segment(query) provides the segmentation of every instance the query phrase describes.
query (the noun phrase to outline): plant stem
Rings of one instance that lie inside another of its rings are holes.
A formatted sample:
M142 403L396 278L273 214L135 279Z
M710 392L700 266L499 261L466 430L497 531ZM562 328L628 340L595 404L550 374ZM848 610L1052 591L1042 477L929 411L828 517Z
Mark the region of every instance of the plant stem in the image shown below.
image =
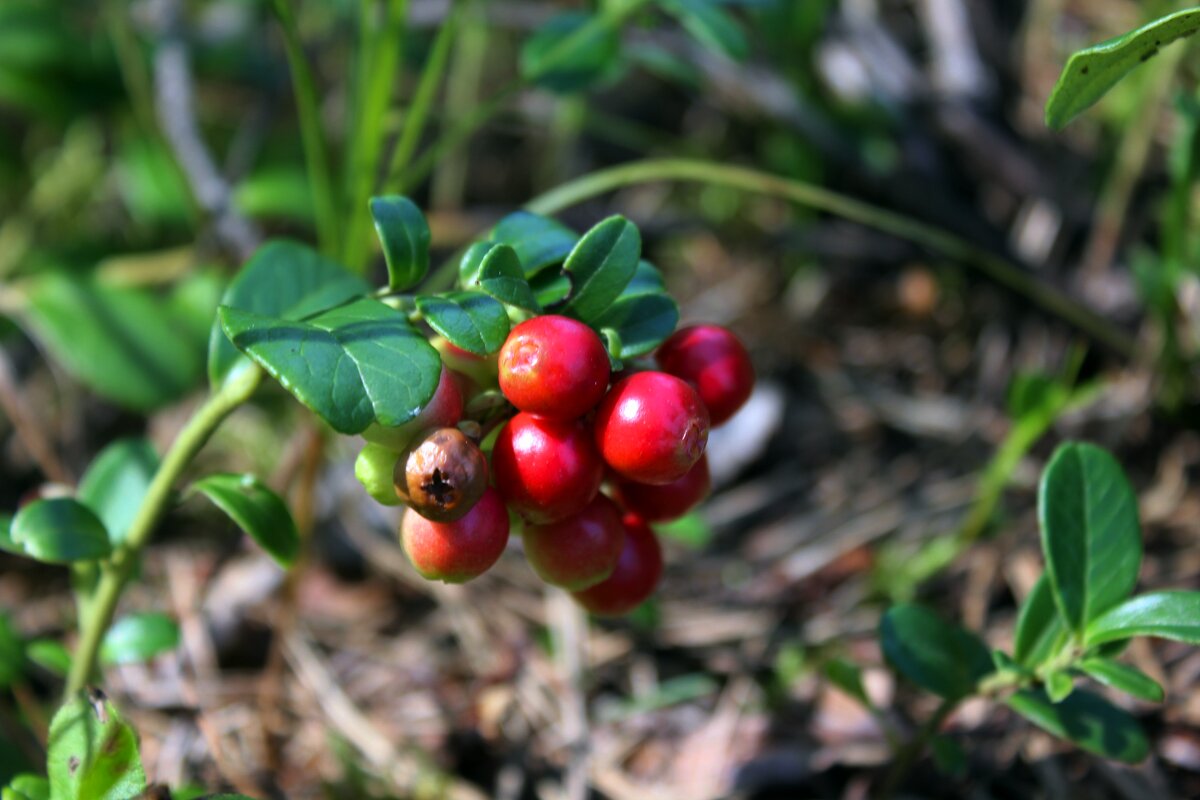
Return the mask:
M874 795L877 800L889 800L899 788L932 739L950 714L957 706L958 700L945 699L912 739L899 751L878 792Z
M102 567L102 574L81 621L80 641L73 658L65 689L66 696L70 697L83 688L95 671L101 643L111 623L119 599L141 552L167 508L174 484L225 418L252 395L262 378L262 369L248 364L229 376L225 381L190 418L164 457L129 528L126 538Z
M668 181L691 181L723 186L781 198L850 220L932 249L975 268L994 281L1021 295L1072 325L1100 344L1128 359L1135 353L1135 344L1130 336L1059 290L1035 279L1015 264L937 227L805 182L784 178L752 169L693 159L648 159L601 170L566 183L531 200L524 208L538 214L552 214L590 198L626 186L642 183Z

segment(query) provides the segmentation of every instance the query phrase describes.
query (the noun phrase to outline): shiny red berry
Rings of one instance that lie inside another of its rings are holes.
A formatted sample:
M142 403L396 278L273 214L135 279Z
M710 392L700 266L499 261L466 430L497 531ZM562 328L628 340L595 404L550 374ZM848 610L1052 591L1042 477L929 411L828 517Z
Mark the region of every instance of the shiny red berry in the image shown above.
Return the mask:
M587 325L564 316L546 315L530 319L516 326L509 335L499 354L499 385L506 398L520 410L553 418L572 419L583 416L601 400L608 384L610 369L607 353L598 335Z
M589 505L577 514L554 523L526 526L523 536L526 557L537 574L548 583L575 591L594 585L608 577L616 565L622 549L624 529L619 508L604 495L597 495Z
M711 424L715 427L725 422L744 404L751 394L755 379L754 370L748 353L741 341L729 330L717 325L705 324L682 328L674 333L657 350L656 359L662 370L683 379L695 387L709 412Z
M707 441L709 426L708 414L697 392L681 379L663 372L648 371L633 374L614 385L599 407L594 425L596 444L604 461L624 478L646 484L663 485L682 478L703 455Z
M711 479L706 455L702 457L682 478L663 485L651 485L619 478L615 481L616 499L625 510L636 514L646 522L663 522L679 518L699 504L710 493Z
M557 420L520 412L510 419L499 433L493 449L492 462L496 485L512 510L534 523L553 522L579 512L596 496L603 478L604 466L594 444L590 430L578 420Z
M426 519L411 509L406 509L401 522L401 546L418 572L425 578L450 583L461 583L478 576L490 568L499 558L506 546L509 536L509 519L503 500L497 491L489 488L464 517L452 522L436 522Z
M591 613L603 616L619 616L629 613L651 596L657 587L663 571L663 559L661 547L655 534L646 523L633 514L626 514L623 520L625 531L624 543L616 567L607 579L585 590L573 593L574 599Z

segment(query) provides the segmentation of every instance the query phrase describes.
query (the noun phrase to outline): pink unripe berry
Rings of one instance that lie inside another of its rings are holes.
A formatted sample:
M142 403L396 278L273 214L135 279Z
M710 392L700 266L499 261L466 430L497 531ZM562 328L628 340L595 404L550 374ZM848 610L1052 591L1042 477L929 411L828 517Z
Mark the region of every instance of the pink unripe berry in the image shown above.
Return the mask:
M526 557L537 574L548 583L575 591L592 586L608 577L612 572L621 553L624 534L620 511L612 501L603 495L597 495L592 502L577 514L554 523L526 526L523 536Z
M499 558L506 546L509 536L509 519L503 500L497 491L489 488L464 517L452 522L435 522L424 518L410 508L405 511L401 524L401 546L418 572L425 578L450 583L461 583L478 576L490 568Z

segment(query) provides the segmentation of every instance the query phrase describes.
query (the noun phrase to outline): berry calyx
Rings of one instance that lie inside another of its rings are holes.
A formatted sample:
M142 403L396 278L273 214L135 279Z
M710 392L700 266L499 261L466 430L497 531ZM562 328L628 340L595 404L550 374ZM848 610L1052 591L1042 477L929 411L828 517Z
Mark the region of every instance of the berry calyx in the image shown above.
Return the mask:
M623 508L637 515L646 522L664 522L679 518L699 504L709 493L711 486L711 478L706 454L681 478L663 485L651 485L619 478L614 483L616 498Z
M589 612L602 616L619 616L629 613L652 595L660 580L663 570L663 558L660 544L655 534L646 523L633 514L626 514L622 520L625 530L624 543L616 565L607 579L585 590L573 593L574 599Z
M544 315L527 320L513 328L499 354L499 385L506 398L519 410L559 419L573 419L583 416L602 399L609 380L610 366L606 350L598 335L587 325L564 316Z
M399 426L385 427L375 423L362 432L362 436L370 442L384 446L398 452L405 450L417 435L431 428L453 427L462 419L464 405L463 396L458 382L450 371L443 365L440 373L438 386L431 400L414 418Z
M393 481L396 495L414 511L429 520L447 522L459 519L468 513L487 489L488 472L486 459L478 446L457 428L441 428L426 433L395 463Z
M574 591L584 589L605 580L613 571L621 554L625 531L618 506L603 495L597 495L581 512L551 524L526 526L523 536L526 556L534 571L547 583Z
M509 537L509 519L502 499L497 491L489 488L464 516L454 522L438 522L426 519L410 508L403 513L400 534L401 546L414 567L424 578L449 583L461 583L476 577L486 571L497 561L504 550Z
M707 442L709 423L708 413L696 391L681 379L663 372L647 371L629 375L611 388L598 409L594 425L596 444L604 461L624 478L646 484L663 485L682 478L703 455Z
M595 447L590 430L579 421L550 419L522 412L512 417L499 432L492 453L492 465L495 484L511 508L526 519L535 523L553 522L579 512L595 498L603 479L604 465Z
M755 374L749 355L741 341L730 330L717 325L704 324L682 328L671 335L657 350L656 359L661 369L686 381L694 386L709 412L711 425L716 426L728 420L748 399L753 389Z

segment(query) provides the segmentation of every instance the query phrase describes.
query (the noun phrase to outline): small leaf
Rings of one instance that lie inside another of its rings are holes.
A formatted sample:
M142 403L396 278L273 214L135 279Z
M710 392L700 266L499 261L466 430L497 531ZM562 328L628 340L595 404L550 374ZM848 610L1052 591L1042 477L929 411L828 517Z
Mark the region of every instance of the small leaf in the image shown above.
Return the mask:
M1043 663L1056 652L1063 642L1065 630L1054 601L1053 590L1047 575L1043 573L1022 605L1018 616L1014 638L1014 658L1020 664L1034 668Z
M1161 685L1141 671L1131 666L1100 657L1090 657L1078 662L1076 666L1083 672L1103 684L1149 702L1161 703L1164 698L1164 692Z
M557 93L568 93L585 89L603 80L619 61L619 41L616 30L610 25L593 26L592 32L582 40L571 42L564 50L564 45L577 31L593 22L593 15L581 12L563 12L551 18L526 41L521 51L520 65L522 78Z
M50 785L48 780L40 776L29 774L24 774L15 776L5 789L5 800L9 797L8 792L14 793L16 800L50 800Z
M480 356L487 356L500 350L510 332L510 321L506 311L500 302L486 294L474 291L458 291L437 295L421 295L416 298L417 309L432 328L456 346Z
M104 525L114 546L122 543L158 468L159 459L151 443L143 438L129 438L115 441L102 450L92 462L81 480L77 493L78 499L96 513Z
M648 261L643 259L639 261L633 277L623 291L623 295L632 295L661 292L665 291L665 283L661 271Z
M1064 671L1050 671L1045 676L1045 688L1047 696L1052 703L1058 704L1068 697L1074 689L1074 682L1072 677Z
M638 265L641 246L640 235L635 225L616 214L597 224L583 236L567 257L564 268L571 282L571 293L562 312L590 324L603 315L620 295L633 277Z
M526 277L530 278L545 268L562 262L579 240L578 234L555 220L525 211L517 211L500 220L492 230L490 238L498 243L507 244L515 250Z
M679 319L679 310L674 300L663 292L649 294L625 295L617 299L594 323L595 327L615 329L620 335L621 348L617 355L621 358L632 358L650 353L674 331Z
M481 289L502 303L536 313L540 312L541 308L533 294L515 251L510 246L497 244L484 255L479 265L478 284Z
M1138 29L1075 53L1071 56L1050 95L1045 110L1045 124L1054 129L1061 129L1076 116L1096 102L1128 73L1158 53L1160 49L1178 39L1190 36L1200 30L1200 9L1194 8L1177 12L1160 18Z
M0 613L0 690L6 689L22 677L25 653L21 637L6 614Z
M296 526L283 500L252 474L219 473L208 476L191 485L189 492L201 492L230 517L282 567L289 568L299 554L300 542Z
M459 284L464 287L477 285L484 257L494 248L498 246L498 242L488 241L473 242L464 253L459 263Z
M570 293L571 287L570 281L565 274L557 270L546 270L531 278L530 285L536 300L543 309L555 309L564 302Z
M11 535L11 528L13 519L12 515L6 514L0 514L0 550L8 552L22 556L26 555L23 549L12 540Z
M137 746L137 738L132 728L124 722L113 705L100 695L93 702L81 693L62 707L55 715L50 727L47 763L53 800L129 800L136 797L145 789L146 781Z
M1057 450L1043 474L1039 492L1039 515L1043 550L1056 604L1065 623L1079 637L1089 622L1127 597L1136 583L1142 552L1136 497L1117 461L1105 450L1090 444L1066 443Z
M1186 642L1192 644L1200 644L1200 591L1161 591L1137 596L1113 608L1090 623L1083 640L1088 647L1128 639L1135 636L1150 636Z
M20 509L12 523L10 536L13 542L32 558L48 563L66 564L78 561L90 561L106 557L111 551L110 540L101 520L86 506L71 498L53 498L33 502Z
M122 664L146 662L158 655L174 649L180 644L180 632L178 626L170 617L157 611L126 616L116 621L106 634L102 643L100 657L104 664Z
M393 291L402 291L419 283L428 272L429 260L430 231L425 217L417 206L408 198L400 196L371 197L369 207L384 254L389 276L389 288Z
M858 665L846 659L834 657L824 661L821 666L821 672L828 681L867 708L872 708L873 704L866 692L862 679L862 673Z
M994 667L997 672L1006 673L1022 677L1032 677L1034 672L1015 660L1002 650L994 649L991 654Z
M744 60L748 53L748 45L745 36L735 20L712 0L662 0L662 7L678 19L691 36L707 48L736 60Z
M900 673L918 685L946 699L956 700L971 694L980 680L993 671L992 658L987 648L977 636L959 627L946 622L933 612L915 604L901 604L892 607L884 614L880 626L881 645L886 658Z
M1141 728L1132 716L1098 696L1083 690L1076 691L1060 703L1054 705L1042 691L1022 690L1010 696L1006 702L1009 707L1053 735L1065 739L1094 754L1128 763L1136 763L1145 758L1149 750L1149 745Z
M291 393L341 433L356 434L375 421L386 427L398 426L413 418L433 398L441 373L441 358L425 338L409 323L405 315L376 300L364 298L329 310L303 321L290 321L224 307L220 311L221 324L235 345L246 352Z
M26 657L35 664L51 673L60 677L65 677L69 672L72 658L66 647L59 641L44 638L30 641L26 646Z

